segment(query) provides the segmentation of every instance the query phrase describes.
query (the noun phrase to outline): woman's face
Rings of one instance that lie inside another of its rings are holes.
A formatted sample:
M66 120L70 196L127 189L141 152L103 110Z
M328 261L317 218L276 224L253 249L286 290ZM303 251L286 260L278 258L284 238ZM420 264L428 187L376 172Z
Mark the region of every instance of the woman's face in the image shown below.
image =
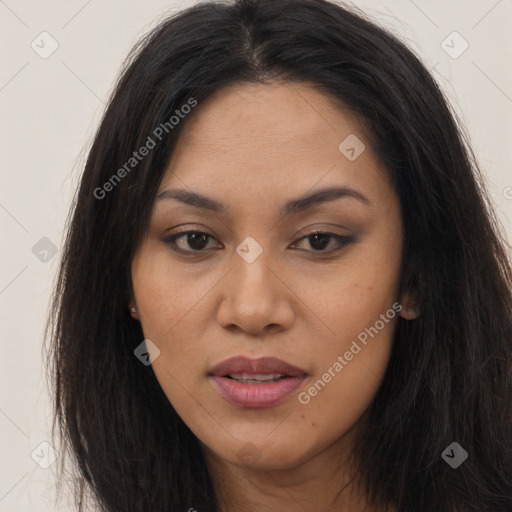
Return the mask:
M222 90L197 107L186 123L158 191L148 234L138 248L131 266L135 304L145 337L161 352L153 351L153 369L162 388L178 414L212 454L227 463L264 469L290 468L323 452L356 428L377 391L387 366L401 298L398 294L402 244L402 226L399 202L382 165L378 162L356 117L307 84L276 84L268 85L240 84ZM237 356L245 359L222 363Z

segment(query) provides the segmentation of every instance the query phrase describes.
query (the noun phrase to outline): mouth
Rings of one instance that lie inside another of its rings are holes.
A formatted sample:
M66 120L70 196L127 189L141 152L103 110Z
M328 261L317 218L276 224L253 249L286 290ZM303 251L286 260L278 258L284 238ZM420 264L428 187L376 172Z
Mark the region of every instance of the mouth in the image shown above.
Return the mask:
M276 382L285 378L289 378L289 375L279 374L257 374L244 373L240 374L234 374L224 375L223 377L231 379L236 381L240 383L249 384L263 384L272 382Z
M245 357L236 357L224 361L214 367L208 375L215 385L216 390L220 392L221 396L233 405L246 408L259 408L275 406L282 402L292 394L308 375L304 370L279 359L271 358L250 359Z

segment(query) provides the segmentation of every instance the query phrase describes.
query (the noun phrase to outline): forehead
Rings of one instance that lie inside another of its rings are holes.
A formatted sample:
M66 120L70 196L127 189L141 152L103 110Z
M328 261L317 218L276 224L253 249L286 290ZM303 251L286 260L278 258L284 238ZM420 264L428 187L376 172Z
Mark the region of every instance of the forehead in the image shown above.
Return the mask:
M367 196L377 197L387 191L382 186L387 177L370 147L362 124L356 115L328 96L323 94L310 84L300 83L275 82L267 84L237 84L221 89L198 105L185 122L161 184L160 191L171 186L195 190L206 194L213 189L221 196L236 191L243 202L248 194L257 195L263 200L279 196L298 196L313 187L339 185L357 188L364 184ZM361 145L357 150L364 149L356 159L349 159L340 148L347 139Z
M299 147L325 140L326 135L349 133L352 130L362 133L362 128L356 116L329 97L321 93L313 85L302 83L273 82L264 84L241 83L232 85L218 91L201 104L188 121L180 137L182 145L193 146L197 149L228 149L232 150L235 142L246 150L262 145L268 150L286 149L294 144ZM332 139L328 137L327 144Z

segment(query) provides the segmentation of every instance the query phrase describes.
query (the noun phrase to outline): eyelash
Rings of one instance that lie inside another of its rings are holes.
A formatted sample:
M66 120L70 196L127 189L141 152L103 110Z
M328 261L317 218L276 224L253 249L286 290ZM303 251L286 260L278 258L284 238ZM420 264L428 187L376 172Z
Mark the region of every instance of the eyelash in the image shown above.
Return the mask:
M336 241L339 244L337 248L329 250L313 250L307 251L315 254L324 255L328 255L336 253L355 241L355 237L351 235L347 236L340 235L333 233L321 231L314 231L298 239L296 243L300 242L316 235L325 235L330 237ZM189 230L176 233L163 239L164 243L168 244L173 251L181 254L190 255L199 254L207 251L207 249L197 250L190 250L190 251L181 249L176 246L176 241L181 238L187 235L192 234L206 235L208 237L207 242L216 238L207 233L195 230Z

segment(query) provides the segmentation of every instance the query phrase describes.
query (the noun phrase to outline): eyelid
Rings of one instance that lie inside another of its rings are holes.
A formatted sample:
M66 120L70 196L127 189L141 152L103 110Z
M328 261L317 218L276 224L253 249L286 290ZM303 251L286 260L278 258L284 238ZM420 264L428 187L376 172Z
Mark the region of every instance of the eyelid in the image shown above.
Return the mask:
M297 242L293 242L292 246L316 234L326 235L337 241L339 245L335 249L320 251L308 250L303 251L314 255L325 255L325 256L339 252L345 248L348 245L356 241L356 237L353 235L342 235L335 233L323 230L316 230L309 232L295 241Z
M339 245L333 249L316 251L304 249L296 249L307 253L322 256L330 255L339 252L352 243L356 241L355 235L343 235L320 229L307 232L291 243L291 248L304 240L317 234L321 235L325 235L335 240ZM175 242L180 238L190 233L204 235L208 236L208 242L212 239L218 241L216 237L208 232L195 229L185 229L174 232L172 235L165 236L162 241L170 246L172 251L190 256L197 256L208 253L209 249L195 250L186 250L178 248Z
M165 235L162 239L162 241L170 246L173 251L181 254L190 255L199 255L202 253L206 254L207 250L194 251L192 250L184 250L179 248L175 245L176 240L190 233L206 235L211 239L218 241L216 237L208 232L196 229L184 229L175 232L169 235Z

